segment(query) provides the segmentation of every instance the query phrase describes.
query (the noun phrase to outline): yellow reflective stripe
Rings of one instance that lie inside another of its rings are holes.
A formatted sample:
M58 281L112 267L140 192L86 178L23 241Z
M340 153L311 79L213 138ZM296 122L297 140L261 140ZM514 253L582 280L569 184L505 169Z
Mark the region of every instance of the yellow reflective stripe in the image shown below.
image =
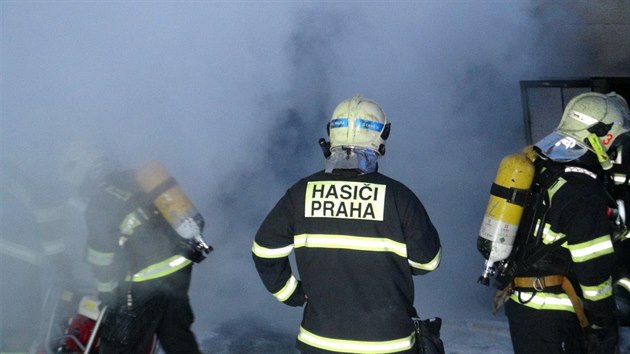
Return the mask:
M411 267L423 270L432 271L436 269L439 266L441 258L441 254L442 250L440 249L436 255L432 260L427 263L420 263L409 260L408 261Z
M590 241L573 245L569 245L568 248L570 250L573 261L577 263L582 262L588 261L590 260L606 254L610 254L614 252L613 245L609 235L605 235L597 238Z
M542 234L542 239L543 243L548 245L553 243L567 236L563 233L557 233L551 230L551 225L547 223L544 228Z
M102 252L95 250L91 248L87 248L87 261L91 264L98 266L107 266L112 264L114 256L114 252Z
M173 256L161 262L151 265L136 273L127 279L136 282L140 282L153 279L159 278L173 273L179 270L192 263L192 261L187 259L182 256Z
M304 247L311 248L322 248L345 249L364 251L391 252L403 257L407 257L407 250L405 244L385 238L377 238L363 237L344 235L318 234L303 234L294 236L294 248Z
M54 207L42 208L33 210L35 217L35 221L38 223L45 223L62 220L64 214L64 210L62 206L56 206Z
M43 250L46 255L54 255L62 253L65 251L65 242L61 239L57 239L55 240L47 241L42 243Z
M293 293L296 290L298 283L297 279L292 275L291 276L287 281L285 285L282 289L272 295L275 297L280 301L283 302L287 300Z
M585 299L593 301L597 301L612 296L613 291L612 290L612 279L610 276L607 280L600 284L595 286L585 286L581 284L580 285L583 295Z
M134 231L134 229L142 224L141 220L137 217L135 212L132 212L126 215L126 216L119 226L119 229L122 234L128 236L132 235Z
M549 200L552 200L556 192L567 182L564 178L560 177L549 189L548 187L548 192Z
M620 279L616 281L616 284L622 287L627 291L630 292L630 279L626 278L620 278Z
M286 246L281 248L268 248L261 246L254 241L252 248L252 252L257 256L261 258L280 258L287 257L291 253L293 249L293 245Z
M560 294L556 294L540 292L526 292L514 291L510 298L514 301L522 305L539 310L560 310L574 312L573 306L567 294L562 293ZM521 303L519 299L519 293L521 299L527 303Z
M413 332L408 336L403 338L386 341L358 341L329 338L314 334L301 327L297 338L302 342L316 348L332 351L346 353L393 353L411 349L415 343L415 333Z
M118 281L114 280L107 282L103 282L97 281L96 283L98 292L110 292L114 290L118 285Z
M12 257L28 263L30 263L38 266L41 265L42 261L38 254L29 248L13 242L7 240L0 237L0 254Z

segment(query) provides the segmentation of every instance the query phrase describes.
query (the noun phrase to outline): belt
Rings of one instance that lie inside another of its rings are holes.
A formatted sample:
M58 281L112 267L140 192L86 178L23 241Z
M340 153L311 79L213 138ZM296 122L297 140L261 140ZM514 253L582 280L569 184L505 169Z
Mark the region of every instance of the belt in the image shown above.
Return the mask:
M515 277L513 281L514 288L532 288L536 291L542 291L545 287L561 286L563 290L568 296L573 306L574 310L582 328L588 327L588 320L585 314L581 300L577 295L573 286L566 276L560 275L548 275L550 276L536 277Z

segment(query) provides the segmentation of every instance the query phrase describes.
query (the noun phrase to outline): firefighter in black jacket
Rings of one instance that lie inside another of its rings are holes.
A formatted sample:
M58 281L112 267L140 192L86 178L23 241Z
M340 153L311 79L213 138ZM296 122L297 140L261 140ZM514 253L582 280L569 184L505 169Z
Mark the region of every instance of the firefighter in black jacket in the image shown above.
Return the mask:
M384 154L384 143L388 136L390 123L379 105L359 95L340 103L335 109L329 124L330 143L321 142L327 156L325 169L299 181L289 189L267 216L257 232L252 248L255 265L266 288L280 301L291 306L305 306L303 318L297 339L297 347L304 353L338 352L355 353L377 353L412 352L415 346L414 328L411 318L414 314L414 287L412 276L434 271L440 263L441 249L438 234L419 199L403 184L377 172L377 158ZM288 257L294 249L301 280L292 273Z
M607 95L589 92L577 96L568 103L560 123L554 132L535 144L537 172L533 185L544 186L541 201L535 208L536 212L525 215L521 225L532 225L527 243L519 249L523 252L511 288L511 293L506 308L515 353L616 353L618 335L612 286L613 246L611 238L612 229L607 213L608 206L613 202L606 192L606 170L610 168L612 156L630 128L630 116L624 98L613 93Z
M85 214L88 235L87 246L87 259L92 267L102 305L107 306L101 333L100 353L146 353L155 335L165 353L200 353L195 337L190 328L194 319L188 296L193 261L201 261L204 255L179 236L151 202L155 196L147 195L140 185L137 170L122 170L99 152L88 146L80 149L73 149L63 172L67 180L80 181L80 193L88 199Z

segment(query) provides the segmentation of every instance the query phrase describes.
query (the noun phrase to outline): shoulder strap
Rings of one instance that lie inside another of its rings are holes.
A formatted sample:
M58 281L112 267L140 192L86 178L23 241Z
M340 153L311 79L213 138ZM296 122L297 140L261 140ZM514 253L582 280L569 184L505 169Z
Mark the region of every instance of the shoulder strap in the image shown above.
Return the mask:
M542 235L547 214L551 202L548 191L565 173L564 168L547 163L538 158L535 162L537 171L536 178L530 192L529 198L526 203L526 207L530 208L530 212L525 223L520 225L519 230L521 242L519 255L517 261L522 269L527 269L548 254L560 247L564 242L564 240L559 240L549 245L541 246ZM536 231L536 224L539 219L538 229ZM528 252L533 250L533 254Z

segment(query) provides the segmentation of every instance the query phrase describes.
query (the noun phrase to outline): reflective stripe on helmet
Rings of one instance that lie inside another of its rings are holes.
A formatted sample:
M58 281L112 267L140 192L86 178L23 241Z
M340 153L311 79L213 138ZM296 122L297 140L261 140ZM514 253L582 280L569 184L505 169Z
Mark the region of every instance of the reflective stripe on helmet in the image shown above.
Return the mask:
M413 332L408 336L402 338L386 341L360 341L323 337L310 332L301 327L298 336L298 340L313 347L336 352L349 353L393 353L411 349L415 343L415 333Z

